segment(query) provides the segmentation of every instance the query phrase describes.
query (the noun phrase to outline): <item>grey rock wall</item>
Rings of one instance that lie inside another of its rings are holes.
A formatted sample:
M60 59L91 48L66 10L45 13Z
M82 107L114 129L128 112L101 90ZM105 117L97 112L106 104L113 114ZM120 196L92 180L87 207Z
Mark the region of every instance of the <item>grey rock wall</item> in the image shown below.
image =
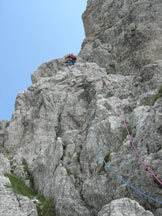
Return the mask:
M140 69L145 65L146 65L162 58L162 51L161 53L162 41L161 37L162 31L162 26L161 22L162 18L161 12L162 8L161 0L151 1L153 0L101 0L91 1L89 0L87 8L83 15L83 19L86 37L82 44L82 48L80 55L85 61L95 62L101 66L106 68L108 73L136 74L138 74Z
M8 159L1 154L0 155L0 215L3 216L14 216L12 215L19 216L38 216L35 204L29 199L29 198L18 195L15 194L12 189L11 184L11 183L8 178L3 175L6 173L10 173L10 163Z
M142 105L142 101L150 96L156 95L158 87L162 80L159 69L161 61L155 63L157 70L154 70L151 80L141 81L138 76L127 76L111 74L107 75L106 70L101 68L94 63L78 63L70 68L66 68L66 72L59 71L52 76L46 77L42 77L25 91L20 93L17 97L15 105L15 112L7 129L7 134L8 138L4 144L7 154L15 155L14 160L20 161L22 157L26 159L28 163L34 179L36 189L47 197L55 200L58 215L80 215L96 215L102 207L113 200L125 197L129 197L136 200L147 209L154 211L159 205L140 196L124 185L103 167L103 163L98 155L95 147L87 130L91 117L95 112L95 117L92 123L92 128L98 144L104 156L109 155L109 160L114 171L131 184L151 196L160 200L162 192L160 186L142 166L138 160L127 136L123 137L124 127L115 97L111 92L111 88L118 97L135 144L145 163L147 163L161 180L162 175L161 168L161 123L160 119L161 113L161 98L159 98L153 106L146 106ZM23 177L19 168L14 170L16 175ZM152 85L152 90L147 86ZM39 69L35 74L39 74ZM17 166L21 163L17 162Z
M79 215L94 216L117 215L124 216L124 214L133 216L148 215L162 216L161 205L138 194L114 176L104 165L98 153L90 133L89 128L93 131L96 141L103 156L112 169L127 182L148 195L162 202L162 187L141 164L131 144L125 129L122 116L115 96L119 97L118 101L123 112L134 144L143 160L161 181L162 179L162 96L158 89L162 86L161 33L161 9L162 3L157 0L153 1L99 0L89 0L83 17L86 35L77 63L71 67L65 66L63 58L53 60L42 65L32 74L32 85L26 90L18 94L15 104L15 109L10 122L0 121L0 154L1 167L0 172L2 181L0 199L4 196L11 202L12 207L8 215L22 215L22 209L36 209L32 203L24 197L19 198L13 194L12 190L3 186L10 183L3 175L7 172L11 172L15 175L25 180L27 175L24 171L22 161L23 157L27 162L30 173L34 179L34 186L36 190L47 198L53 198L58 216L74 216ZM8 207L8 203L1 203L3 213ZM12 164L7 160L12 158ZM30 181L25 183L30 186ZM33 214L37 214L35 210Z
M6 129L9 124L10 123L6 120L1 120L0 123L0 152L3 152L5 139L6 139Z
M146 211L135 201L133 201L127 198L122 198L124 199L121 199L113 201L109 204L103 207L101 211L99 212L98 216L131 216L129 215L136 216L152 216L152 213L148 211Z

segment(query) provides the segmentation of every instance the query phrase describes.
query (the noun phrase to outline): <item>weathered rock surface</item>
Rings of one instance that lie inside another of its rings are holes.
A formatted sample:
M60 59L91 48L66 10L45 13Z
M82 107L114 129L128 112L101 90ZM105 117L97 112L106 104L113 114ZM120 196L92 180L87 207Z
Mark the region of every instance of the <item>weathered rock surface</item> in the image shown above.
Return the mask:
M122 216L124 208L127 215L131 215L130 211L135 215L153 215L141 207L143 207L156 215L161 216L161 205L138 194L114 176L111 172L106 169L93 141L89 129L93 131L96 141L103 156L113 170L127 182L146 194L162 202L162 187L141 164L131 144L124 127L123 119L119 109L119 102L124 115L134 144L143 160L161 181L162 179L162 93L157 89L162 86L162 76L161 39L162 31L161 22L162 2L157 0L153 2L149 0L136 1L120 0L89 0L87 9L83 16L86 34L86 38L77 63L71 67L66 67L63 59L57 59L43 64L32 75L32 85L26 90L17 95L15 106L15 111L10 122L0 121L0 142L2 167L0 171L3 181L7 181L3 174L11 170L17 176L26 179L22 163L23 157L27 162L30 174L33 176L35 188L46 197L54 200L58 216L73 216L112 215L117 214ZM21 200L13 202L14 216L20 215L21 209L16 207ZM10 195L3 182L2 186L6 198L15 196L10 189ZM12 158L12 166L9 165L8 158ZM25 205L24 209L28 208L29 204ZM7 204L3 209L8 208ZM113 212L108 212L113 208Z
M162 7L161 0L108 0L89 0L88 3L87 8L83 15L83 19L86 37L83 43L81 53L80 52L81 57L87 61L95 62L101 66L107 68L108 73L137 74L142 67L157 60L162 59L162 54L161 50L162 44L162 22L161 24L162 16Z
M7 173L11 172L10 171L10 164L8 159L4 157L4 156L1 152L0 154L0 166L1 164L0 169L0 173L1 175Z
M153 216L152 212L146 211L135 201L131 200L127 198L122 198L124 199L121 199L113 201L109 204L104 206L100 212L99 212L98 216Z
M162 215L162 208L160 208L156 210L154 214L156 216Z
M161 168L162 163L161 144L161 129L159 118L162 112L161 109L162 102L160 97L153 106L143 106L142 101L151 96L156 95L158 87L162 79L159 70L161 63L160 61L154 64L158 64L158 71L154 70L154 74L150 80L142 81L138 80L138 76L126 76L113 74L107 75L105 69L101 68L94 63L78 63L74 66L63 71L58 71L54 76L42 77L27 90L19 94L16 99L15 112L7 129L7 134L8 138L4 146L7 152L14 156L13 160L16 168L14 172L18 176L23 177L23 172L21 172L21 157L26 159L29 165L31 173L34 177L35 186L39 192L43 194L47 197L55 200L58 215L80 215L88 215L95 214L105 205L115 199L127 196L136 200L147 209L155 209L160 206L150 201L146 200L121 183L113 176L102 167L102 162L97 153L95 145L92 142L90 135L86 129L92 116L95 117L92 123L92 127L99 147L105 157L108 153L111 161L111 167L122 177L134 186L157 199L161 198L162 192L158 185L153 179L149 173L144 170L137 158L133 150L127 136L123 138L124 128L121 116L114 96L111 91L111 87L118 97L134 139L134 143L137 147L145 162L149 165L160 179L162 176ZM147 88L152 82L152 89ZM34 73L36 77L39 70ZM17 131L14 127L18 124Z
M0 152L3 152L5 139L6 137L5 138L6 130L6 129L9 123L7 120L1 120L0 123Z
M29 198L18 195L17 195L13 192L11 188L11 184L8 178L3 176L3 174L11 172L10 171L10 164L7 158L5 158L1 153L0 155L0 215L3 216L14 216L12 215L19 216L38 216L35 204L29 199Z

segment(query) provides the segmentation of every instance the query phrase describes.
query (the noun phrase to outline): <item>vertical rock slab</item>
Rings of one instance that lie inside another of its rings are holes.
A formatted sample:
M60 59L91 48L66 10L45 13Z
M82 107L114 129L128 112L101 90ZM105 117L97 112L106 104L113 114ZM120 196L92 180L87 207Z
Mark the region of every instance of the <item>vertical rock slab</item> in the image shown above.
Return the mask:
M83 15L83 20L86 37L83 43L80 55L84 60L91 62L95 62L99 65L106 68L108 73L137 74L142 67L157 60L162 59L162 54L161 50L162 44L162 26L161 22L162 18L162 2L159 0L152 2L152 0L110 0L99 0L93 1L89 0L86 10Z

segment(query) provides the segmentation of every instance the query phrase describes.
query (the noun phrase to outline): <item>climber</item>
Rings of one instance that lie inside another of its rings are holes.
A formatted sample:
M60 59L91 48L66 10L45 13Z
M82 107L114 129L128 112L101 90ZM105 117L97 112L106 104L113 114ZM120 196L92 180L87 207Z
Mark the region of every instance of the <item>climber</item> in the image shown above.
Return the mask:
M75 57L73 53L66 55L65 58L65 63L69 66L71 66L75 64L77 59L76 55Z
M76 63L77 57L73 55L72 60L72 64L74 65Z
M71 54L69 54L65 56L65 62L67 66L71 66L72 65L72 61Z

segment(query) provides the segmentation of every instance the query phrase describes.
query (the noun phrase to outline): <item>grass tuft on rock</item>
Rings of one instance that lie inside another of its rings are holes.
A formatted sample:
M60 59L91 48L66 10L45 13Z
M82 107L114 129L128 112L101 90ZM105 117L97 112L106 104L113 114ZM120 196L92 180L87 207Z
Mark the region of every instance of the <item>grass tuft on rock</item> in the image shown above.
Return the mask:
M8 188L12 188L12 189L15 194L19 194L28 197L30 199L36 198L39 202L36 206L37 208L38 216L56 216L56 213L54 204L52 199L45 199L44 196L37 194L37 193L33 188L29 188L24 182L23 179L21 179L17 177L12 174L8 173L6 173L5 176L8 177L11 183L11 186L7 185L5 186Z
M125 129L127 128L124 128L122 133L122 137L121 142L122 144L126 138L128 134L127 130ZM128 126L128 130L130 135L131 135L132 131L130 126Z
M37 195L37 198L40 202L40 204L37 204L37 211L39 216L56 216L55 208L53 202L53 200L51 199L46 200L44 197L45 196L39 195Z
M25 159L23 157L22 161L24 172L28 173L27 174L26 180L29 180L32 188L34 188L34 181L33 177L30 173L28 166L28 165Z
M153 99L151 98L146 99L142 100L143 101L139 104L142 106L152 106L152 103Z
M110 161L110 156L111 152L109 152L105 155L104 159L106 163Z
M120 143L112 152L108 152L104 157L105 162L108 163L110 161L110 157L111 153L115 152L115 153L119 151L120 147L122 146L124 141L126 138L128 134L126 129L124 128L122 133L122 137ZM106 170L104 170L105 165L104 161L98 172L98 175L102 174L100 173ZM130 127L131 126L128 126L128 130L131 136L132 133L132 131Z
M122 137L120 143L113 152L118 152L120 148L123 144L124 141L128 135L127 131L124 127L122 134ZM132 134L132 131L130 126L128 126L128 130L130 135Z
M162 87L161 85L158 89L158 93L154 96L150 97L151 98L145 99L143 100L140 105L147 106L147 105L152 106L153 106L158 99L162 97Z
M111 152L109 152L104 156L104 160L107 164L110 160L110 156ZM104 171L105 164L104 161L101 167L98 172L98 175L100 175L100 173Z
M29 173L29 170L28 165L25 159L23 157L22 161L23 167L25 172L28 173Z
M15 194L19 194L25 196L26 196L31 199L32 198L36 195L34 190L30 188L25 184L23 180L11 174L7 173L6 172L5 176L8 177L11 183L11 185L12 189Z
M158 89L158 93L154 96L152 103L153 106L157 100L162 97L162 87L161 85Z

